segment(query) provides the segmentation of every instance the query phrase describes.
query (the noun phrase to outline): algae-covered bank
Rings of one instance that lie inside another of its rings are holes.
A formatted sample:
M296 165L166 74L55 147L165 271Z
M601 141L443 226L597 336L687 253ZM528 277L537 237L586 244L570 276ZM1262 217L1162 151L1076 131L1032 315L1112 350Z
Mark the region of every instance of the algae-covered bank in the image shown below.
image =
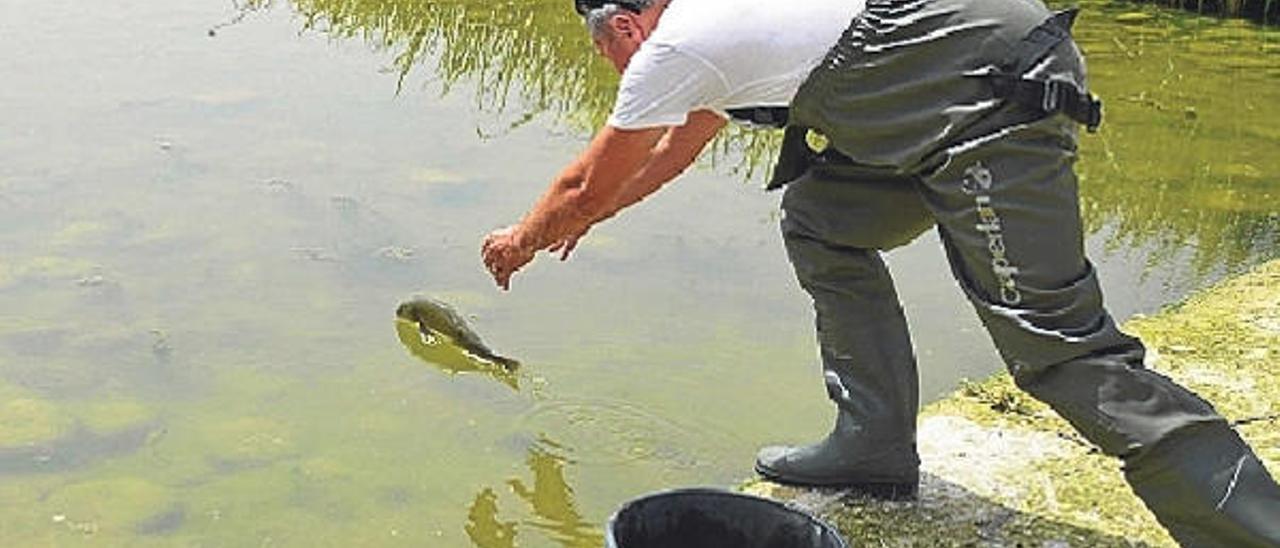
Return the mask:
M966 384L952 395L926 407L922 414L919 443L925 473L918 501L886 503L849 499L839 492L798 490L760 481L746 485L746 491L794 501L828 518L853 545L922 546L1175 546L1123 481L1118 462L1100 454L1046 407L1018 391L1005 373L983 382ZM1273 473L1280 468L1280 261L1273 261L1149 317L1137 317L1125 325L1126 331L1141 337L1150 348L1149 365L1203 395L1234 423Z

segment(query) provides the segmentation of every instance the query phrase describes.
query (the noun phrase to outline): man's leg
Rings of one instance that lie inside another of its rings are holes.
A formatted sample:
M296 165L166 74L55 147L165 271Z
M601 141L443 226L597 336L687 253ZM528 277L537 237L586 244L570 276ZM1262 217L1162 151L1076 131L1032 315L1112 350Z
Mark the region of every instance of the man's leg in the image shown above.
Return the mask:
M1137 494L1178 541L1187 546L1280 546L1280 490L1251 450L1211 406L1186 389L1142 365L1144 349L1139 341L1120 332L1104 308L1095 272L1083 255L1082 234L1074 172L1074 126L1061 116L1006 127L956 144L946 151L944 166L923 179L922 193L938 224L955 276L975 306L1020 387L1052 407L1104 452L1123 459L1126 477ZM1063 44L1068 56L1075 54L1073 45Z
M933 224L909 178L877 178L873 183L850 173L838 175L820 168L790 185L784 198L782 229L787 251L801 286L812 296L825 383L838 412L833 432L821 442L803 447L767 447L759 453L756 468L764 477L785 483L850 486L874 495L894 498L913 496L918 484L918 459L915 448L915 423L918 404L918 382L916 365L905 319L889 274L878 251L906 243Z

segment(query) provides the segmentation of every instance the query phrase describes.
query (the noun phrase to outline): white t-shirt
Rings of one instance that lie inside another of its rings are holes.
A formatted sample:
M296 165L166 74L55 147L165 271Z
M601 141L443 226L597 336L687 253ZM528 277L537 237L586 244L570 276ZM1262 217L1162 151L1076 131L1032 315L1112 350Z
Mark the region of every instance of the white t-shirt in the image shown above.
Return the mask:
M709 109L722 113L733 108L789 105L800 85L865 6L865 0L802 0L794 2L775 0L671 0L654 31L633 56L623 74L615 105L607 124L623 130L682 125L691 111Z

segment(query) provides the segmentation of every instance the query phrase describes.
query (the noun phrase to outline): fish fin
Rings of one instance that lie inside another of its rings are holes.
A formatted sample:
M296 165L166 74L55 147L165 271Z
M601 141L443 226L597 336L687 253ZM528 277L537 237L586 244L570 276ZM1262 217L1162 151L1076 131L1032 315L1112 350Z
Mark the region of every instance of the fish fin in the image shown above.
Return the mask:
M509 372L515 372L521 365L519 361L494 354L487 354L478 357L499 366L503 369Z

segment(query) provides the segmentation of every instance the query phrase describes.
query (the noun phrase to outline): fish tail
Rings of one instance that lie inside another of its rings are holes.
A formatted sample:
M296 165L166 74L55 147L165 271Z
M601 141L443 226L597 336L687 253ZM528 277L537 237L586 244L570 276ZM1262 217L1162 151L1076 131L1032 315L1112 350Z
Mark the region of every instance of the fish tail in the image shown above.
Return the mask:
M511 372L517 370L521 364L516 360L493 354L484 355L483 358L501 367L505 370Z

